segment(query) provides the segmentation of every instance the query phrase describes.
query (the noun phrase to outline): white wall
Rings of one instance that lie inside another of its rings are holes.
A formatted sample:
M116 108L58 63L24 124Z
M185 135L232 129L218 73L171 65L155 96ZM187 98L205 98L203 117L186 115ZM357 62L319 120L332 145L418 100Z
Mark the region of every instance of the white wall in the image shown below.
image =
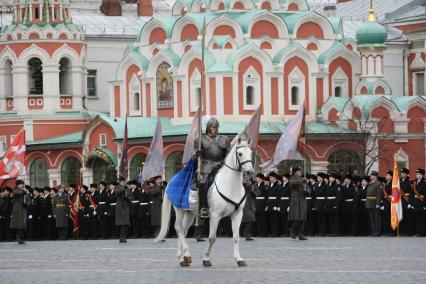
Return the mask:
M384 73L385 77L390 84L392 89L392 95L397 96L404 96L404 71L403 60L404 60L403 55L403 48L399 47L393 48L389 46L387 50L384 51Z
M101 112L110 112L109 87L108 81L114 78L116 70L126 48L129 44L133 44L136 40L136 38L121 39L116 38L86 37L87 45L87 70L97 70L97 98L95 99L91 98L86 101L86 106L89 110Z

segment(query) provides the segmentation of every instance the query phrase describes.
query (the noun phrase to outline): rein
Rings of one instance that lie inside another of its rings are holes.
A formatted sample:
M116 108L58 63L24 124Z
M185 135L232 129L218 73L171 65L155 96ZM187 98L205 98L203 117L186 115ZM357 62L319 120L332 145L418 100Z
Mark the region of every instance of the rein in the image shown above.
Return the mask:
M227 202L235 206L234 207L236 212L240 207L241 205L245 200L247 196L247 192L245 191L244 190L244 195L242 199L237 203L230 199L220 192L219 188L216 183L216 181L214 181L214 184L217 191L222 198ZM247 163L251 163L252 161L251 159L246 161L242 162L238 159L238 154L237 150L240 148L249 147L247 146L236 146L235 153L235 158L236 162L238 165L238 169L232 167L226 164L226 162L224 162L224 165L228 168L235 171L240 172L242 172L242 165L246 164Z

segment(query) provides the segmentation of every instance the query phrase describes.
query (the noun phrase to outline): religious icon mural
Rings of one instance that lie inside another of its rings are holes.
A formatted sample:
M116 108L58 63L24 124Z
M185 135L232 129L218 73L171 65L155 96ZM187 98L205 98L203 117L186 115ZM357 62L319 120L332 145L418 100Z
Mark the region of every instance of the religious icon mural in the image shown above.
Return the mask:
M173 80L172 73L169 71L171 66L168 63L164 62L160 64L157 70L156 76L157 98L157 108L166 108L173 107Z

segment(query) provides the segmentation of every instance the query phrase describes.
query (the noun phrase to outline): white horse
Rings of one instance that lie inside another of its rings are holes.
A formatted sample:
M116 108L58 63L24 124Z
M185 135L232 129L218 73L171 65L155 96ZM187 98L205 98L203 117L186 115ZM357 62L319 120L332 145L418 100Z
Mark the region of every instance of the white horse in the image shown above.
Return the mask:
M243 174L251 174L254 172L252 164L252 152L249 146L249 142L240 140L233 147L225 159L224 164L215 177L214 184L209 188L208 197L210 220L209 237L203 260L203 264L206 268L211 266L210 255L213 244L215 243L218 224L221 219L225 217L230 216L232 223L234 249L233 256L239 267L247 266L239 251L239 233L246 197L246 193L242 183L243 179ZM175 228L178 238L178 259L181 266L188 266L192 261L192 259L186 237L188 231L193 222L196 211L174 207L176 215ZM162 212L161 229L156 241L163 241L167 233L170 219L171 205L169 198L164 198L162 206Z

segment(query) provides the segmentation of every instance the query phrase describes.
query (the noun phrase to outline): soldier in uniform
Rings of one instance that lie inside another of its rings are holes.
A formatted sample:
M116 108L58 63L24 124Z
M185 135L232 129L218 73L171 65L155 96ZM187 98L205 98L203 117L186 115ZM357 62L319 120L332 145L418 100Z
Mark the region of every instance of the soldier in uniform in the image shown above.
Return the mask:
M383 234L390 236L394 234L392 229L390 220L391 218L391 206L392 188L392 184L393 172L389 170L386 174L384 184L382 184L383 196L381 202L382 222L382 230Z
M253 241L252 235L253 231L253 225L255 221L255 196L252 190L252 186L251 177L245 174L243 184L244 188L246 191L247 198L243 210L242 224L244 224L244 236L246 241Z
M34 193L34 189L33 189L29 186L24 186L27 188L29 192L28 194L30 198L31 201L27 208L27 213L26 230L25 234L27 239L30 240L34 240L35 238L35 213L36 209L35 205L33 201L35 196Z
M53 213L55 217L56 227L58 234L58 240L67 240L67 232L69 216L69 201L68 194L64 192L64 188L61 184L57 188L58 192L53 199Z
M202 218L209 218L207 199L207 192L214 180L214 177L218 170L221 166L226 156L230 150L230 142L228 137L218 134L219 123L216 118L211 118L208 122L206 128L206 134L202 135L201 142L201 151L198 150L199 143L198 138L194 143L194 148L196 151L192 159L196 159L201 155L201 179L199 182L195 177L192 187L195 191L198 183L199 194L200 216Z
M131 192L129 188L128 190L126 179L123 177L119 177L119 186L115 189L115 193L117 197L117 202L115 216L115 225L120 228L120 232L119 241L121 243L126 243L128 226L130 226L130 213L129 215L131 200Z
M97 211L99 218L99 222L100 234L102 239L107 239L109 236L109 232L108 223L109 219L108 215L109 199L109 194L106 188L107 188L107 184L103 181L99 183L98 205L97 210Z
M330 229L330 236L337 236L339 233L339 218L340 192L340 188L336 180L340 178L339 174L334 173L329 176L329 183L326 188L325 210L327 219L327 223Z
M160 176L155 176L157 177L152 178L154 185L151 191L150 190L150 194L151 206L150 204L151 225L154 236L157 236L159 232L161 225L161 216L163 197L165 188L163 184L162 177Z
M425 199L426 191L426 182L424 178L425 170L421 169L416 169L416 179L413 183L414 198L413 203L414 210L414 214L416 229L417 236L424 236L426 233L426 203Z
M89 214L90 208L89 195L90 193L87 186L83 184L80 188L80 200L79 221L79 237L82 239L86 239L90 238L90 225Z
M345 227L343 232L347 235L352 236L356 235L358 222L357 218L358 204L358 190L352 182L352 177L350 174L346 174L343 184L341 195L342 193L343 209L344 221L343 223Z
M359 223L358 224L358 236L366 236L370 234L369 230L370 226L369 223L368 212L366 208L367 194L367 186L370 180L371 179L367 176L362 178L359 187L359 208L358 206L359 211L358 218Z
M26 227L27 211L27 207L31 201L28 189L24 187L24 182L21 180L16 180L16 189L13 190L13 205L10 226L10 228L16 230L16 241L20 244L25 244L24 239L24 234Z
M138 212L140 204L139 199L140 191L137 187L137 181L133 180L128 182L128 186L131 192L132 198L131 196L130 214L131 230L131 234L132 238L137 238L139 233L138 214Z
M118 236L118 232L117 227L115 224L115 214L117 203L117 197L115 193L115 189L118 185L118 183L116 182L112 182L109 186L110 190L108 197L108 215L107 213L108 221L108 225L111 238L117 238Z
M317 177L313 174L309 174L311 175L307 175L308 179L308 183L307 185L309 188L310 193L306 194L307 212L307 217L305 229L305 234L309 236L313 236L315 235L315 231L316 217L314 209L313 211L315 198L314 192L314 188L316 184Z
M267 193L264 182L265 177L261 172L256 175L254 186L253 184L253 191L256 199L255 208L255 214L256 224L257 236L264 237L266 236L266 229L267 231L266 224L267 224L265 211L266 205Z
M266 210L267 214L269 218L271 233L268 237L278 237L278 232L280 220L279 217L279 203L277 199L280 197L280 186L277 181L278 175L274 172L270 172L268 176L270 183L268 187L268 196Z
M307 193L308 195L310 190L307 186L307 180L302 177L302 170L298 167L294 167L292 170L292 175L289 180L290 198L290 208L288 218L292 225L291 238L296 239L297 236L301 240L308 240L304 235L304 229L307 215L306 198L305 198Z
M290 203L290 196L289 181L290 175L286 174L284 174L282 178L282 183L280 187L280 193L279 212L279 216L282 227L282 236L287 237L290 235L288 216L289 209Z
M381 232L381 227L380 204L383 194L381 184L378 179L379 173L373 170L370 174L370 181L367 186L366 204L365 205L368 212L370 228L371 230L372 236L379 236Z
M327 222L325 208L325 202L327 185L324 179L328 176L324 173L317 173L317 183L314 187L314 191L313 194L315 198L313 208L315 212L316 217L316 221L318 233L319 236L325 236L327 232Z
M150 235L150 216L149 212L150 190L150 185L148 181L146 181L142 184L141 188L141 192L139 196L139 208L138 212L139 226L142 238L148 238Z
M41 201L41 222L43 230L43 239L46 240L51 240L52 238L52 226L54 219L53 220L52 203L52 199L50 193L50 188L47 186L43 188L43 195Z
M400 231L401 235L410 236L414 234L413 217L413 210L414 208L412 204L411 205L412 199L413 191L411 187L411 181L409 175L410 171L406 168L402 168L400 171L401 178L400 179L400 183L401 197L403 212L403 219L400 224Z

